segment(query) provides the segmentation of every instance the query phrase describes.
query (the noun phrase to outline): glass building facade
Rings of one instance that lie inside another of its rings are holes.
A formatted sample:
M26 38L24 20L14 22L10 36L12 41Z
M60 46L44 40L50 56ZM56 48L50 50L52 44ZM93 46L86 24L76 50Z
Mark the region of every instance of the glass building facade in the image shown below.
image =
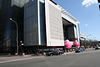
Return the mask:
M4 33L4 40L8 42L3 45L8 45L8 48L11 49L13 48L11 47L16 47L17 43L16 45L16 32L17 34L16 29L16 24L13 22L9 20L11 18L17 22L18 26L18 33L19 37L18 35L19 42L22 41L23 41L23 33L24 29L23 31L24 27L23 25L24 21L24 4L30 1L28 0L0 0L0 38Z
M5 49L6 48L6 45L4 43L5 40L9 40L10 41L9 37L10 37L10 26L11 26L11 23L10 23L9 18L11 16L11 9L10 8L11 8L11 1L10 0L0 0L0 37L2 37L2 38L0 39L2 43L0 43L0 49L2 49L0 50L0 53L1 51L7 51ZM3 36L3 37L2 36ZM8 45L8 44L7 44ZM10 45L10 44L9 44Z
M25 46L35 46L42 45L46 45L46 34L45 19L45 6L44 2L42 2L38 0L33 0L35 1L30 1L29 3L25 4L24 9L24 36Z

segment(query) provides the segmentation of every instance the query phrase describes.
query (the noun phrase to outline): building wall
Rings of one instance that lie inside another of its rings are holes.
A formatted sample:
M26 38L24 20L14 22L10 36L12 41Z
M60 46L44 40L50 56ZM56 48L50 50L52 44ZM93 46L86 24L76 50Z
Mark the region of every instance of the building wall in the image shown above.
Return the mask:
M55 4L49 0L45 0L45 2L42 0L34 0L30 2L25 5L24 12L25 17L24 19L25 25L24 23L25 28L24 26L24 32L25 36L24 34L25 45L29 46L32 45L30 46L36 45L40 45L55 46L64 46L64 36L63 32L62 17L67 20L74 25L70 27L69 26L68 32L71 34L68 34L68 38L72 40L70 41L74 40L73 41L78 38L79 40L77 32L78 31L77 28L78 30L77 26L77 22L76 24L77 20L74 17L70 15L67 11L63 10L64 9L58 6L60 5ZM30 14L31 12L31 16Z
M32 1L31 1L25 5L24 10L24 16L25 14L24 19L24 30L25 36L24 34L25 39L24 37L25 43L25 45L29 46L32 45L30 46L37 45L46 45L46 35L45 20L45 8L44 1L40 0L42 1L36 0ZM28 32L29 31L31 32Z
M2 36L2 32L5 37L3 38L5 39L9 39L10 37L10 27L11 23L10 23L9 19L11 15L11 1L9 0L0 0L0 38Z
M64 9L61 7L59 5L59 8L61 8L61 12L62 18L63 18L68 21L74 25L74 29L73 27L74 31L73 29L74 33L73 31L75 38L73 39L78 40L79 43L80 41L79 42L79 37L80 33L79 35L79 29L78 25L79 21L76 19ZM72 38L72 37L71 36L71 38Z
M24 9L24 40L25 46L39 45L38 31L38 5L37 7L38 3L38 0L35 0L31 1L25 4Z
M75 29L77 29L77 31L75 32L78 32L77 24L76 24L77 20L71 16L71 15L67 13L68 14L64 14L63 9L57 5L53 3L49 0L45 0L45 2L42 0L0 0L0 6L1 4L0 9L0 34L3 30L5 33L7 41L8 39L12 39L8 41L11 41L12 46L16 47L16 25L13 23L9 21L9 19L10 17L18 23L19 29L19 42L22 41L24 41L26 47L27 46L39 45L56 46L64 46L64 37L63 32L62 17L68 20L72 23L76 25L77 25ZM76 38L78 34L76 33L75 36Z
M37 2L39 2L39 9L38 13L39 11L38 16L39 14L38 19L38 23L39 23L38 27L40 32L38 33L40 33L39 42L40 40L39 45L46 45L46 29L45 16L45 5L43 0Z
M63 31L62 20L61 13L61 9L56 5L50 1L49 0L45 0L45 7L46 21L46 30L47 42L47 46L64 46L64 42Z
M8 44L12 46L10 47L16 47L16 24L13 22L9 20L11 18L17 22L19 30L18 28L18 30L19 38L18 36L19 40L19 41L23 41L23 19L24 21L23 17L24 17L23 11L23 7L25 3L29 1L30 0L0 0L0 6L1 4L0 9L0 33L3 32L5 36L5 40L7 40L12 41Z
M0 0L0 9L1 11L2 1L2 0Z
M30 0L11 0L11 16L10 17L14 20L15 20L18 25L18 42L20 45L20 41L24 42L24 32L23 34L24 30L24 4L28 2ZM16 43L17 45L16 40L16 32L17 34L16 29L16 24L15 23L11 21L10 24L11 22L11 47L16 47Z
M70 41L74 41L75 37L74 33L74 29L73 25L69 27L68 30L68 37Z
M24 30L23 32L24 26L23 27L24 17L24 9L23 8L25 3L29 2L29 0L0 0L0 36L2 36L2 32L5 37L4 39L10 41L6 43L8 44L6 45L9 45L11 49L12 52L12 50L15 51L16 49L16 24L13 22L9 20L11 18L17 22L18 26L18 36L19 34L18 39L19 41L18 41L20 45L20 41L24 41L23 40L24 36L23 38L24 33L23 35ZM14 48L15 46L15 50L12 49L12 46Z
M11 0L12 4L11 2L12 7L14 5L19 7L23 7L25 4L26 3L30 1L28 0Z

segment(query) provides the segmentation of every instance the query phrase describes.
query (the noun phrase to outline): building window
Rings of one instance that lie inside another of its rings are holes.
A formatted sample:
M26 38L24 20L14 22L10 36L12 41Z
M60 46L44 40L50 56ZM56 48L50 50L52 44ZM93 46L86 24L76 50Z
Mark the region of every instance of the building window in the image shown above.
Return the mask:
M1 11L2 1L2 0L0 0L0 9Z

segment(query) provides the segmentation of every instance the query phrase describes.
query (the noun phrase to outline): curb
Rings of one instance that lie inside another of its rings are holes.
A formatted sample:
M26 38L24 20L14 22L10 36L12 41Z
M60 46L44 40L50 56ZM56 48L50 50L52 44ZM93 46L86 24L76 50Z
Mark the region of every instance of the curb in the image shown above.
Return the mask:
M76 52L67 52L62 55L70 54L74 54Z

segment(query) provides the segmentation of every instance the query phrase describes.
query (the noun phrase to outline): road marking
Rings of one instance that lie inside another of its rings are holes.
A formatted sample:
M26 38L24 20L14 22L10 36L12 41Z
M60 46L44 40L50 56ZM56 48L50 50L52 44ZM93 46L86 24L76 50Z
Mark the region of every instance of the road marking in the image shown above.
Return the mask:
M40 56L42 57L33 57L29 58L17 59L5 61L0 62L0 63L4 63L16 61L26 60L39 58L43 58L45 56Z

